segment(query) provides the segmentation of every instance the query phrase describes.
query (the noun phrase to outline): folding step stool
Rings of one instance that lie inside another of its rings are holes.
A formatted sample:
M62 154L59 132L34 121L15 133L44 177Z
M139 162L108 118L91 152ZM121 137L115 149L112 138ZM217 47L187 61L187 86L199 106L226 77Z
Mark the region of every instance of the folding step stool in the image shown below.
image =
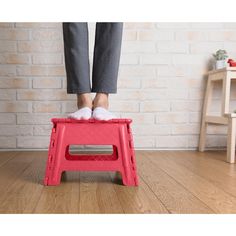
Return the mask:
M138 186L138 179L136 171L136 165L134 148L130 124L133 120L129 119L114 119L107 121L99 121L94 119L84 120L79 120L64 118L52 118L53 127L51 133L51 137L48 154L48 157L44 182L45 185L59 185L60 183L62 172L67 171L118 171L121 173L123 184L129 186ZM96 154L91 155L83 154L79 155L75 154L70 154L69 149L69 145L112 145L113 149L113 153L108 155L106 154Z

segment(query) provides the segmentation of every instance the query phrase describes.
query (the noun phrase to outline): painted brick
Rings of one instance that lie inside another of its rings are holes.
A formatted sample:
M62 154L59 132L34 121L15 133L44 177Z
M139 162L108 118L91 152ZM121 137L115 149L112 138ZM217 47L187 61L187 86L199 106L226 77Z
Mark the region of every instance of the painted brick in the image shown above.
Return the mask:
M0 115L0 124L16 124L16 115L11 113L4 113Z
M173 56L173 62L175 65L182 64L183 64L187 66L193 64L195 65L196 64L204 66L205 65L209 58L209 56L203 55L198 55L200 54L195 55L185 54L176 54L174 55Z
M133 124L132 128L134 135L141 135L139 136L145 135L149 136L150 135L166 135L171 133L171 127L168 125L156 125L158 124L152 125L144 125L140 124L140 125Z
M45 23L35 22L17 22L19 23L15 23L16 28L54 28L61 27L61 23L56 23L50 22L46 23L45 21Z
M157 28L166 29L185 29L190 27L190 23L184 22L158 22L157 24L156 22L156 26Z
M134 22L130 23L132 22L125 22L124 24L124 28L127 29L153 29L155 27L155 23L147 22L142 23L140 22L136 23L138 22L132 23Z
M19 136L21 137L17 137L17 148L30 148L28 149L37 148L46 148L47 150L49 143L50 139L49 135L48 137L36 136Z
M29 31L27 30L11 29L7 28L9 29L1 29L0 32L0 40L29 40Z
M16 98L16 91L13 89L0 89L0 100L15 100Z
M64 64L63 66L59 65L57 66L50 66L48 69L48 75L51 76L65 76L65 73L66 75Z
M174 92L173 91L174 90L176 89L176 92L180 91L182 88L183 93L187 93L188 85L188 78L184 77L169 77L171 78L166 78L166 79L168 86L168 90L170 91L172 90L173 93L176 93ZM184 89L186 90L183 90Z
M201 122L201 118L202 114L201 112L190 112L189 115L189 123L200 123Z
M171 104L171 111L184 111L184 112L188 111L192 112L201 111L202 105L202 101L197 101L198 100L194 101L172 101Z
M224 135L207 135L206 140L206 148L219 148L226 147L227 143L227 137Z
M52 126L53 125L35 125L33 129L33 134L36 136L41 136L39 135L45 136L49 136L51 134Z
M119 74L121 78L128 78L133 77L137 78L144 77L155 77L156 73L156 68L151 66L147 67L141 66L137 66L134 65L130 66L120 66L120 72Z
M191 99L197 99L199 100L204 99L205 90L204 92L203 90L198 88L199 89L189 89L188 94L188 98Z
M14 23L2 22L0 22L0 28L13 28L14 27Z
M144 90L145 89L139 90L123 89L118 91L117 94L117 96L112 97L112 100L136 100L134 101L140 100L138 101L146 100L165 99L167 96L167 90L163 88L158 88L160 89Z
M181 136L177 135L179 136L165 136L157 137L156 142L156 147L161 148L187 148L188 146L188 136Z
M43 76L48 74L48 67L46 66L39 66L33 65L35 66L17 66L16 71L18 76Z
M211 41L235 41L236 39L236 34L234 30L220 31L216 30L218 31L209 31L208 34L208 40Z
M224 22L223 25L224 28L229 29L235 29L236 27L236 23L234 22Z
M227 51L229 53L233 53L231 52L235 53L236 51L236 42L228 42L230 41L226 42L228 41L224 42L224 47Z
M30 59L29 55L25 54L0 54L0 63L3 64L30 64Z
M196 43L192 43L190 46L190 52L193 53L198 53L196 54L203 53L207 53L211 55L213 51L214 52L216 51L220 48L223 48L223 42L200 42Z
M14 137L0 137L1 148L9 148L13 149L16 148L16 138Z
M199 135L188 135L188 148L196 148L198 151L199 141Z
M10 76L8 77L12 76L15 76L16 74L16 66L14 65L6 65L2 64L4 65L0 65L0 76Z
M188 97L188 90L183 90L183 88L181 89L180 87L180 90L178 86L176 89L168 89L167 92L167 98L170 99L187 99Z
M196 88L195 92L196 91L197 91L198 88L200 93L200 89L203 89L203 86L205 81L202 80L204 79L195 79L189 78L188 81L188 86L191 88Z
M122 79L123 80L119 79L117 82L117 85L119 89L128 88L140 88L141 84L141 80L138 79L134 80L130 80L126 79L128 80Z
M191 27L193 28L208 29L215 29L215 28L219 29L223 28L223 23L217 22L193 22L195 23L191 23Z
M176 124L172 126L172 134L176 134L179 135L181 134L185 135L194 134L199 134L200 128L199 124Z
M133 30L125 30L127 31L123 31L123 34L122 39L125 41L135 41L137 38L137 31Z
M77 106L77 102L75 101L71 102L63 102L62 107L62 112L65 113L71 113L77 110L78 109Z
M62 42L60 41L19 41L17 44L18 52L29 53L33 53L37 52L41 53L45 52L46 53L52 52L51 53L57 52L61 52L63 48Z
M33 64L37 64L41 65L41 64L45 65L62 64L62 54L58 53L48 54L49 53L46 53L42 54L36 54L32 56L32 60Z
M207 134L217 135L221 134L219 135L227 135L227 126L223 126L219 125L209 124L207 128Z
M110 105L110 110L116 112L121 112L119 111L128 112L138 112L139 110L139 104L138 102L130 101L131 102L127 101L113 101Z
M146 79L142 80L142 88L150 88L148 89L155 88L166 88L167 86L167 79L157 78L159 79Z
M62 80L59 76L59 78L51 77L47 77L43 78L33 78L33 88L45 88L49 89L54 88L61 88L62 86Z
M179 31L175 32L175 39L178 41L207 41L208 37L208 32L204 31L199 31L193 30L195 31Z
M157 50L156 49L155 43L151 42L133 41L126 41L122 43L122 52L125 53L153 53Z
M0 40L0 53L7 52L16 52L17 46L16 47L16 42L14 41Z
M140 56L140 60L141 62L139 63L146 65L146 64L149 65L155 65L155 64L159 65L166 64L170 64L171 62L171 55L167 54L158 54L160 53L156 54L142 55Z
M175 112L164 112L160 113L160 112L156 114L156 122L160 124L173 124L184 123L188 123L188 114L187 112L183 113Z
M60 40L62 37L62 31L57 29L34 29L33 31L32 29L31 35L33 36L31 36L33 40Z
M29 88L29 79L16 77L17 78L0 78L0 88L7 88L11 89L22 88Z
M166 77L170 77L179 76L177 77L185 76L186 74L186 67L184 66L179 66L181 65L176 66L176 65L174 66L170 64L168 65L158 65L157 68L157 76L159 77L168 76Z
M169 101L145 101L140 103L140 112L150 112L169 111L170 109L170 105Z
M47 114L40 114L24 113L20 113L22 114L17 114L17 124L21 124L23 125L27 124L42 125L47 125L51 124L51 118L58 117L58 118L62 117L66 117L65 116L64 114L51 114L53 113Z
M18 113L23 112L30 112L30 107L31 107L29 103L22 102L16 101L0 101L0 112L20 112Z
M122 54L120 60L120 64L126 65L125 64L131 65L140 63L139 62L139 55L133 54Z
M124 112L121 114L121 118L129 118L133 120L133 124L154 124L154 114L150 113L134 113Z
M155 146L155 137L153 136L139 136L133 135L133 140L135 149L136 148L154 148Z
M159 31L153 30L140 30L138 33L138 39L141 41L154 41L152 40L161 41L165 41L174 40L174 31L169 31L157 30Z
M158 53L188 53L189 49L189 47L188 43L184 42L175 42L171 41L169 42L158 42L157 45L157 49Z
M33 112L38 113L60 113L61 111L61 103L59 102L34 102L33 105Z
M32 135L33 133L33 127L29 125L0 125L0 132L1 136L19 136Z
M31 101L38 100L54 100L58 101L65 100L74 100L75 96L74 94L67 94L65 90L55 89L36 89L28 90L22 89L17 91L17 99L20 100L29 100L27 101L33 100Z

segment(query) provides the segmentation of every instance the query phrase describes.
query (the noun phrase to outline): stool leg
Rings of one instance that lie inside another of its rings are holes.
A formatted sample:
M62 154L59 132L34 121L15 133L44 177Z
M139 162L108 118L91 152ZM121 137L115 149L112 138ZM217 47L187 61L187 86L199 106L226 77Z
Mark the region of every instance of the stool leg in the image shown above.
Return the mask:
M66 150L64 147L60 147L60 145L57 150L57 152L54 164L53 169L51 172L51 178L49 180L48 185L59 185L61 180L61 176L63 171L62 170L62 162L65 158L65 154Z
M231 80L231 76L229 71L226 76L223 78L222 95L222 106L221 111L223 117L224 115L229 113L229 109L230 95Z
M135 177L133 171L133 167L131 161L131 150L130 152L131 147L129 145L128 135L127 130L123 127L120 131L120 135L122 136L120 139L120 152L119 152L121 156L123 165L123 169L121 172L123 184L127 186L136 186Z
M202 116L201 125L199 141L199 151L203 152L205 150L206 136L207 125L206 120L206 116L209 110L210 104L211 104L211 100L213 88L213 81L211 80L211 76L209 76L208 79L207 83L206 92L204 100Z
M130 163L130 159L129 154L128 156L126 152L126 155L122 154L123 164L123 168L121 172L122 179L123 185L128 186L134 186L136 185L134 179L134 177L132 173L132 168Z
M47 184L47 185L52 186L56 186L60 184L61 180L61 178L62 172L60 171L57 172L53 171L51 177L49 177Z
M52 157L52 161L50 167L47 183L47 185L59 185L61 180L61 175L63 171L62 169L63 167L63 162L65 159L66 152L68 152L68 147L65 142L65 138L63 134L65 129L64 126L59 128L58 129L57 137L55 139L55 143L53 147L52 147L55 151L53 156Z
M235 148L236 136L235 138L236 134L236 119L232 118L229 118L228 130L227 147L227 162L232 163L236 162L235 161Z
M134 173L132 176L127 176L127 173L123 171L122 173L121 171L122 181L123 185L128 186L138 186L138 181L136 180L135 179Z
M205 150L206 137L207 125L206 120L205 122L205 118L206 117L202 118L201 130L200 131L199 146L199 151L202 152Z

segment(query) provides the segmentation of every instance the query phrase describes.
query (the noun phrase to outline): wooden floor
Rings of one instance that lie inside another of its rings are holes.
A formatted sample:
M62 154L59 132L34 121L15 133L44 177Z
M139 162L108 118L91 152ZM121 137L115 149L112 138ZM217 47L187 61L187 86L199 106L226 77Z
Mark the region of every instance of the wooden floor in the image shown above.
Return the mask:
M61 185L54 187L46 187L42 185L44 175L47 152L0 152L0 213L236 213L236 165L225 163L226 153L222 151L209 151L202 153L191 151L136 151L136 156L140 183L140 187L126 187L121 185L121 181L116 173L95 172L68 172L63 176Z

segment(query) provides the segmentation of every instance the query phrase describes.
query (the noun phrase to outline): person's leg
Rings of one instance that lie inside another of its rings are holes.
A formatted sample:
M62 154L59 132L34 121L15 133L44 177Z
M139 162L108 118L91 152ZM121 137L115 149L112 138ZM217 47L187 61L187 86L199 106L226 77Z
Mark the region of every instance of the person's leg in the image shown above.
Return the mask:
M87 119L91 117L92 100L90 94L91 90L90 77L89 63L88 40L88 28L87 23L75 22L63 22L63 35L64 45L65 65L67 77L67 94L77 94L77 105L79 110L69 115L69 117L80 119L82 118Z
M96 31L94 51L93 65L92 80L92 92L97 92L93 102L93 106L94 110L93 114L94 118L103 119L109 119L115 116L107 110L109 105L108 101L108 97L110 93L117 93L117 82L119 66L120 59L122 38L123 28L123 23L112 22L114 23L96 23Z

